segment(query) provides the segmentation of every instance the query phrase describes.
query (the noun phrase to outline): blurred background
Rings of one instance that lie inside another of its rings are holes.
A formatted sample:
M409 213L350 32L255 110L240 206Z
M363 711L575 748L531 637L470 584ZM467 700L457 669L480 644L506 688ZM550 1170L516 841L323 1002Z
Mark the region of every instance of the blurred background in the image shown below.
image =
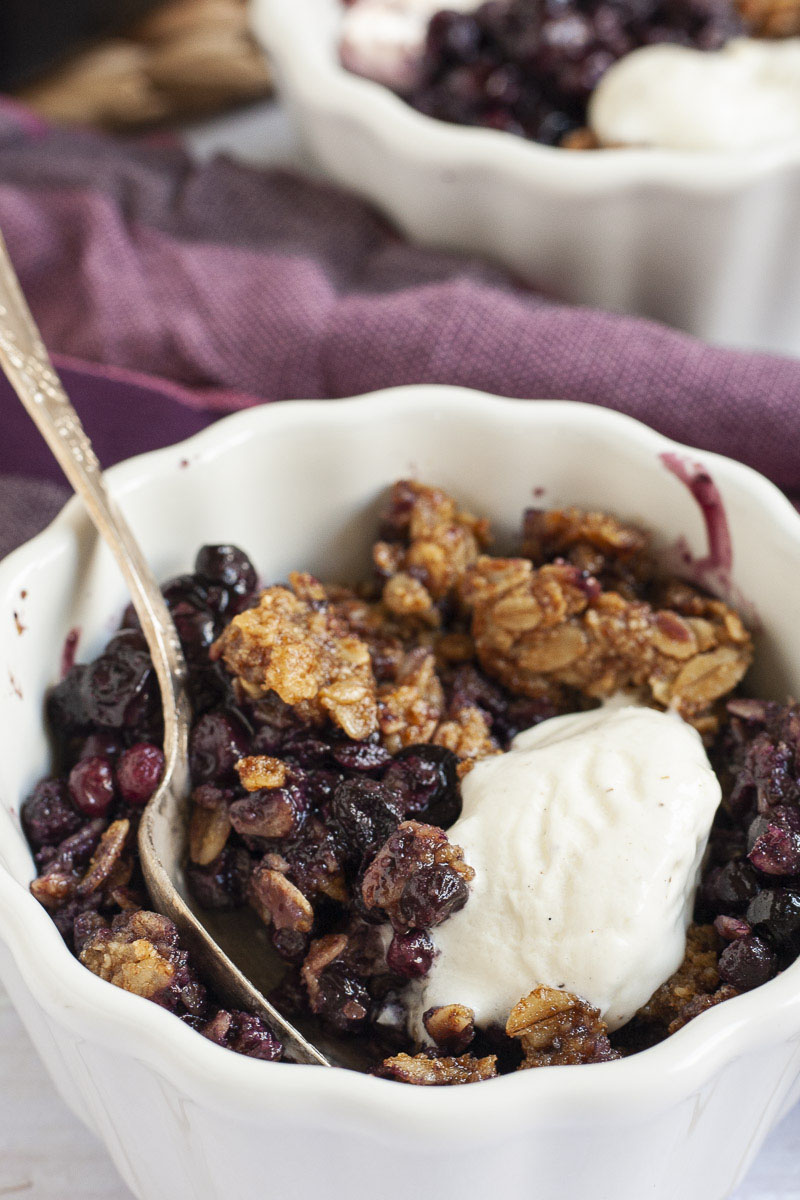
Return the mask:
M53 122L99 127L114 131L133 131L206 117L265 97L272 88L268 69L248 30L246 0L2 0L0 7L0 88Z

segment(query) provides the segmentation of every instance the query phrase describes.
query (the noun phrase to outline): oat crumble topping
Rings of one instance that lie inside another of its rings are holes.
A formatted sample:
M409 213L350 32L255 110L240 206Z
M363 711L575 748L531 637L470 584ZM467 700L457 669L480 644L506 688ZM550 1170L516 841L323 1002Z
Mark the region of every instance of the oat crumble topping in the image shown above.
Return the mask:
M645 532L610 515L577 508L527 511L517 557L491 557L489 526L435 487L400 480L392 489L373 551L374 575L354 588L299 572L260 591L248 557L234 547L203 547L194 572L164 587L188 657L196 713L191 746L192 795L187 874L197 901L211 910L251 906L289 969L277 999L291 1011L306 1010L339 1035L363 1037L382 1077L425 1086L475 1082L515 1069L606 1062L667 1036L709 1008L769 979L800 952L800 735L800 708L734 697L754 654L750 635L734 609L683 581L662 577ZM634 690L647 705L675 709L703 733L726 793L714 830L684 962L624 1029L610 1035L598 1011L580 997L535 981L509 1014L505 1030L476 1028L474 1013L457 998L423 1014L432 1049L410 1044L402 992L429 971L436 951L430 932L468 903L474 871L446 832L460 813L459 781L480 759L503 752L517 732L561 713L580 711L621 689ZM76 665L53 691L49 705L64 774L42 781L22 809L39 872L31 887L83 963L101 978L165 1006L220 1045L267 1059L281 1056L280 1042L256 1017L226 1008L201 984L171 922L150 911L135 853L137 818L159 780L160 713L152 666L134 621L125 625L95 663Z

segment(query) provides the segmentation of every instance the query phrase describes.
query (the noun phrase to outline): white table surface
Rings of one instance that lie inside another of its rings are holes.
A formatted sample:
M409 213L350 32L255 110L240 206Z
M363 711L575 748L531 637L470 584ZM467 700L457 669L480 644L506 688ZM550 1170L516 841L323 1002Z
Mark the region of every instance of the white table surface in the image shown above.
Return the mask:
M78 1122L59 1099L5 993L0 987L0 1200L8 1197L35 1200L133 1200L100 1143ZM198 158L206 158L220 150L255 164L302 165L296 143L279 107L264 103L234 116L215 119L188 131L187 140ZM800 1109L799 1105L770 1136L747 1179L731 1200L800 1200Z

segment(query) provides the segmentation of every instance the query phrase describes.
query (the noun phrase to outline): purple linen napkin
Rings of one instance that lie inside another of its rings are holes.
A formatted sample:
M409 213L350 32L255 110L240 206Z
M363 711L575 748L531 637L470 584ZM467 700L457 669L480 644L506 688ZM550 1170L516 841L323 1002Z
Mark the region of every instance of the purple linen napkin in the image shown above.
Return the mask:
M394 384L433 382L460 384L512 396L574 399L624 411L679 440L734 456L764 472L792 495L800 495L800 361L717 349L648 321L562 305L517 284L497 268L460 256L423 250L406 244L372 209L352 197L279 171L258 171L224 159L197 166L175 144L110 139L98 134L50 129L12 105L0 109L0 225L48 345L65 356L122 369L107 388L95 372L81 393L82 413L106 464L137 450L174 441L231 409L262 400L343 396ZM5 387L0 393L5 432L0 442L0 475L57 476ZM157 374L177 385L154 396L128 371ZM19 522L7 508L0 510L6 547L21 537Z

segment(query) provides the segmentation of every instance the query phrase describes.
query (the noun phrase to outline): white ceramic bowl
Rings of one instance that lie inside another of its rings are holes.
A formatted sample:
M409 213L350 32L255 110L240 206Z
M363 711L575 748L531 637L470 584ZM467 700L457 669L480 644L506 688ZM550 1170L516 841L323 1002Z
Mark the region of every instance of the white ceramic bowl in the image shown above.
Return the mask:
M428 245L489 255L544 292L566 300L655 318L709 340L735 346L800 354L800 143L743 153L690 153L662 150L610 150L599 153L567 152L526 142L509 134L446 124L418 114L386 88L345 71L339 64L337 46L342 0L251 0L254 28L274 63L282 93L312 159L334 180L375 202L410 237Z
M16 817L22 800L49 763L41 712L45 688L57 678L60 650L70 628L80 627L80 656L97 653L126 603L122 580L74 500L49 528L0 565L0 646L4 666L0 711L0 974L60 1091L77 1114L100 1135L139 1200L262 1200L265 1194L292 1198L478 1200L498 1190L505 1200L675 1200L718 1200L734 1187L772 1125L800 1094L800 962L765 986L704 1014L663 1044L630 1059L581 1069L547 1068L456 1089L421 1089L343 1071L252 1061L216 1047L157 1007L95 978L69 955L49 917L27 891L33 865ZM378 500L389 482L409 473L452 490L469 509L490 515L502 541L511 537L535 491L542 503L599 506L657 529L661 546L683 535L697 555L705 550L703 521L688 491L659 457L672 450L704 464L719 487L732 529L735 584L755 605L760 623L755 689L774 696L800 691L795 584L800 572L800 518L774 487L748 468L713 455L687 451L625 416L572 403L501 400L457 389L406 388L354 400L289 404L253 409L226 419L188 442L127 462L109 472L109 483L160 576L188 569L202 541L234 540L248 549L269 579L297 566L340 578L366 562Z

